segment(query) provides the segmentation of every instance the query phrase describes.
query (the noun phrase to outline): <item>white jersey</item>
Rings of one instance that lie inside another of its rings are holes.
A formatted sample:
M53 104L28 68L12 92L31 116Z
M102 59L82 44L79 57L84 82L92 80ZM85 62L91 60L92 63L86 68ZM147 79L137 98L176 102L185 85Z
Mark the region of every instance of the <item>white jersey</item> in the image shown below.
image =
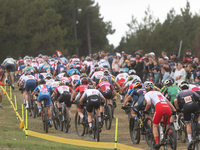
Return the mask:
M32 61L31 65L34 69L35 68L39 69L38 64L39 63L33 62Z
M50 86L54 89L59 86L60 81L54 81L53 84L52 82Z
M19 81L23 81L21 80L23 79L25 75L24 74L20 76L22 77L19 78Z
M71 78L72 82L76 82L80 79L80 75L73 75L69 78Z
M154 104L154 107L158 102L159 104L159 102L163 104L167 104L166 100L168 100L162 95L163 94L157 91L150 91L145 94L145 99L147 102L150 101Z
M115 81L125 80L124 81L128 78L129 75L126 73L120 73L116 76Z
M60 94L62 94L66 91L67 92L71 92L72 90L69 86L64 85L60 86L59 86L54 90Z
M76 61L80 62L80 59L78 58L73 58L70 60L70 64L74 64L75 60Z
M95 79L99 79L104 75L103 71L97 71L96 73L95 71L91 78L93 81L95 77Z
M135 79L140 81L141 83L141 80L139 76L135 75L129 75L129 77L132 76L133 78L132 82L133 81L135 80ZM129 82L128 81L128 78L126 78L125 83Z
M108 68L109 70L110 66L109 62L103 59L99 61L98 64L100 68Z
M83 93L82 98L85 98L87 95L87 97L94 96L98 96L103 97L103 95L96 89L88 89Z
M48 73L40 73L40 75L42 75L45 79L47 74Z
M24 82L28 81L29 80L33 80L37 81L37 78L32 75L26 75L28 76L24 76L22 80Z
M46 79L45 80L47 85L51 86L51 85L54 81L54 79L48 79L50 80Z
M57 75L61 78L64 77L65 73L61 73Z

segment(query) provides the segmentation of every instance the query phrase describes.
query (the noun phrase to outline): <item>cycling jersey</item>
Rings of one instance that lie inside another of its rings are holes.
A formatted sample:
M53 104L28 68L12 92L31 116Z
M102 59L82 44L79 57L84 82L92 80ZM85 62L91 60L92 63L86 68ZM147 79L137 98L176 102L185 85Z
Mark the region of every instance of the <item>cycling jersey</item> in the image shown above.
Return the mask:
M4 60L3 63L5 64L6 63L11 64L15 64L16 61L12 58L8 58Z
M55 61L50 61L49 64L54 70L55 68Z
M128 78L128 74L126 73L120 73L116 76L115 81L117 81L120 86L122 86L125 82L126 78Z
M37 63L41 63L39 62L43 61L45 60L43 58L38 58L36 59Z
M18 71L24 72L23 71L26 66L27 65L22 65L18 67Z
M171 86L166 88L163 93L163 95L167 96L169 101L173 104L174 102L174 100L176 96L180 91L178 86L174 85L176 86Z
M32 62L31 65L33 68L38 69L39 69L38 64L37 62Z
M50 86L54 89L59 86L60 81L54 81L53 84L52 82Z
M40 78L46 78L47 73L40 73L39 79Z
M5 85L2 83L4 76L4 72L2 75L0 72L0 85Z
M29 80L33 80L37 81L36 77L35 77L32 75L26 75L28 76L24 76L22 80L24 82L28 81Z
M54 81L54 79L47 79L45 80L47 85L51 85Z
M72 81L74 84L80 79L80 75L73 75L70 77Z
M100 68L105 68L109 69L110 67L110 66L109 62L103 59L99 61L98 64Z
M138 80L141 82L141 80L139 76L135 75L129 75L128 77L132 76L133 78L133 80L131 81ZM126 78L125 83L127 83L128 82L128 78Z
M59 94L63 94L65 92L69 92L69 94L72 90L71 87L70 87L66 85L62 85L57 87L56 87L55 91L59 93Z
M200 90L200 88L195 85L191 84L189 84L189 90L195 91Z
M20 59L16 62L20 65L22 64L23 61L24 63L24 59Z
M181 91L177 94L175 98L177 98L179 106L180 106L181 109L184 104L192 101L191 96L192 98L193 92L194 91L188 90L183 90Z
M55 71L54 70L49 64L45 64L41 66L39 70L40 71L43 69L47 72Z
M63 73L59 73L58 75L60 78L64 77L65 73L64 71Z
M61 72L65 70L65 66L61 64L62 65L56 65L55 68L56 74L60 74Z
M32 66L27 66L23 69L27 69L27 70L32 72L33 74L35 70Z
M112 85L107 81L101 81L96 87L96 89L100 88L100 91L108 91L109 90L114 91L114 89Z
M83 84L79 86L75 89L75 91L80 93L87 90L88 86L89 85Z
M166 90L167 88L168 87L164 86L160 89L160 92L162 92ZM178 86L174 84L173 84L172 86ZM180 91L182 90L180 89L182 88L178 87ZM155 87L154 86L154 88L155 88Z
M69 77L63 77L62 76L61 81L64 81L66 83L71 83L71 78Z
M67 74L72 75L73 71L77 71L79 75L81 73L76 69L71 69L69 70L68 70Z
M73 63L77 61L80 62L80 59L78 58L74 58L70 59L70 64L75 64Z

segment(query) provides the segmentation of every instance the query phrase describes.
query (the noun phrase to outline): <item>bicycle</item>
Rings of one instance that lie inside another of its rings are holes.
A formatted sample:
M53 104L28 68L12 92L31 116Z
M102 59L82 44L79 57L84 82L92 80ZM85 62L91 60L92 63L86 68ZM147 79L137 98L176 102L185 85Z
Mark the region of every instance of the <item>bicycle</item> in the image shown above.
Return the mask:
M78 111L76 112L75 117L75 127L76 131L79 136L85 136L83 135L88 133L89 125L87 118L87 113L86 106L85 104L82 111L83 113L83 118L81 119L82 118L78 115Z
M99 125L98 115L96 114L94 109L93 108L92 117L92 135L88 135L91 137L97 141L95 142L99 142L100 138L101 127Z
M105 125L107 130L110 130L111 129L112 119L112 109L110 105L107 105L107 100L105 104L104 102L104 113L102 123L102 128L104 123L103 122L105 119Z
M191 146L191 147L188 148L188 150L195 150L195 146L196 148L196 150L199 150L199 132L198 123L198 119L197 119L200 113L200 111L198 111L196 112L191 114L191 121L192 135L193 142ZM188 139L187 142L188 144Z
M54 127L57 131L60 127L60 124L58 114L58 110L57 105L55 100L52 100L52 118L54 126Z
M159 135L160 138L161 136L160 144L158 148L154 148L157 150L159 150L161 146L164 146L164 150L167 150L168 148L167 146L169 145L172 150L176 150L177 146L177 137L174 127L170 126L167 127L167 120L170 116L171 118L171 115L165 115L166 120L165 123L166 124L160 123L160 124L163 128L164 126L163 134L164 132L164 136L162 137L161 133L158 129ZM155 145L155 140L152 140L153 144L152 142L151 149L153 149L153 145ZM169 131L171 131L170 133L169 135ZM153 138L153 133L152 136Z
M69 129L69 122L70 124L69 116L68 107L67 109L66 105L64 101L62 104L62 105L61 109L62 107L61 116L59 116L60 126L60 131L65 131L63 132L68 133Z
M134 118L130 117L129 126L130 135L131 139L134 144L139 144L140 142L141 136L142 134L145 138L148 145L149 146L151 147L152 135L152 119L149 117L145 118L145 114L150 114L147 112L145 112L142 110L137 113L137 117L138 116L140 122L135 122Z
M46 106L46 99L41 100L44 102L42 103L41 107L42 105L41 110L41 116L43 123L43 128L46 133L48 133L48 129L50 122L49 124L48 116L48 112Z
M184 121L183 120L183 115L181 112L178 116L178 124L180 128L179 127L178 133L179 141L180 139L181 143L185 143L186 141L187 136L186 131L186 126Z

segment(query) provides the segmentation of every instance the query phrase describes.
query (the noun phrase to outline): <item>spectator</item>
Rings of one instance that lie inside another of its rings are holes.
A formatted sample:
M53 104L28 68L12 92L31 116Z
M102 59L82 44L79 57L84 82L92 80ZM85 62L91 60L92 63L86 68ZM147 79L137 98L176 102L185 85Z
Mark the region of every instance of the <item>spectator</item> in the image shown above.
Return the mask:
M181 83L181 82L185 80L185 69L184 71L182 62L178 62L177 65L176 70L174 74L175 84L179 86Z
M159 64L157 60L154 59L153 62L154 68L156 65L159 69Z
M130 58L130 68L128 69L132 70L130 69L135 69L136 63L135 62L135 58Z
M170 56L171 60L172 61L176 63L180 61L178 57L177 58L177 53L176 52L172 52Z
M111 71L112 69L112 63L114 59L114 54L112 53L110 53L108 59L109 65L110 63Z
M198 68L196 72L195 83L196 84L200 85L200 68Z
M176 68L175 67L175 63L173 62L171 62L169 66L170 66L170 75L174 80L174 75Z
M98 64L100 68L110 69L110 65L108 61L105 60L103 56L104 56L103 54L100 58L100 62L99 60Z
M186 64L182 67L184 68L186 73L185 78L186 76L185 80L187 81L190 80L190 79L194 81L193 75L191 71L191 63L190 65Z
M192 63L191 66L191 72L193 75L194 80L196 77L197 67L196 63Z
M138 75L141 79L142 81L143 78L143 66L144 62L143 64L142 54L141 56L140 52L136 51L135 53L136 57L136 67L135 65L136 75Z
M166 52L162 51L161 56L162 54L163 59L169 60L169 57L168 57Z
M166 80L169 76L170 78L169 69L168 67L163 67L163 73L164 71L162 82L164 86L165 79Z
M198 66L199 66L199 59L196 57L195 57L193 62Z
M153 69L153 73L154 73L153 77L153 81L154 85L160 88L161 88L160 81L160 72L158 66L155 66Z
M118 75L121 64L120 58L121 60L121 54L119 53L116 54L116 59L113 60L112 64L112 68L114 76L117 76Z
M183 63L190 64L192 62L192 58L191 51L189 48L186 52L186 54L183 58Z

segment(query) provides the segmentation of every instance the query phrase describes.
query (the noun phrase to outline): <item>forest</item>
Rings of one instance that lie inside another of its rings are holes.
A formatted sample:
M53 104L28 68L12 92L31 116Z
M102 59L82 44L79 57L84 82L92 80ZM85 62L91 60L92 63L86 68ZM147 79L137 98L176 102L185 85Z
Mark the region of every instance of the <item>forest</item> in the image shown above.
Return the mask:
M169 11L164 22L162 23L154 17L150 7L146 9L142 22L138 22L134 13L128 24L129 29L121 39L119 46L115 48L107 39L107 35L115 33L115 29L112 28L112 21L105 22L100 13L100 6L92 0L61 0L63 1L54 0L0 0L0 62L8 56L18 59L19 56L26 56L24 55L36 56L39 54L47 54L51 56L55 53L55 50L59 50L66 56L76 54L79 56L85 56L99 51L116 52L126 51L127 53L134 54L135 51L142 49L144 53L153 51L159 55L161 51L165 51L169 54L174 51L178 52L180 41L182 41L182 55L187 49L191 49L194 54L200 57L200 13L191 14L190 5L188 1L185 7L181 9L181 14L177 14L173 8Z

